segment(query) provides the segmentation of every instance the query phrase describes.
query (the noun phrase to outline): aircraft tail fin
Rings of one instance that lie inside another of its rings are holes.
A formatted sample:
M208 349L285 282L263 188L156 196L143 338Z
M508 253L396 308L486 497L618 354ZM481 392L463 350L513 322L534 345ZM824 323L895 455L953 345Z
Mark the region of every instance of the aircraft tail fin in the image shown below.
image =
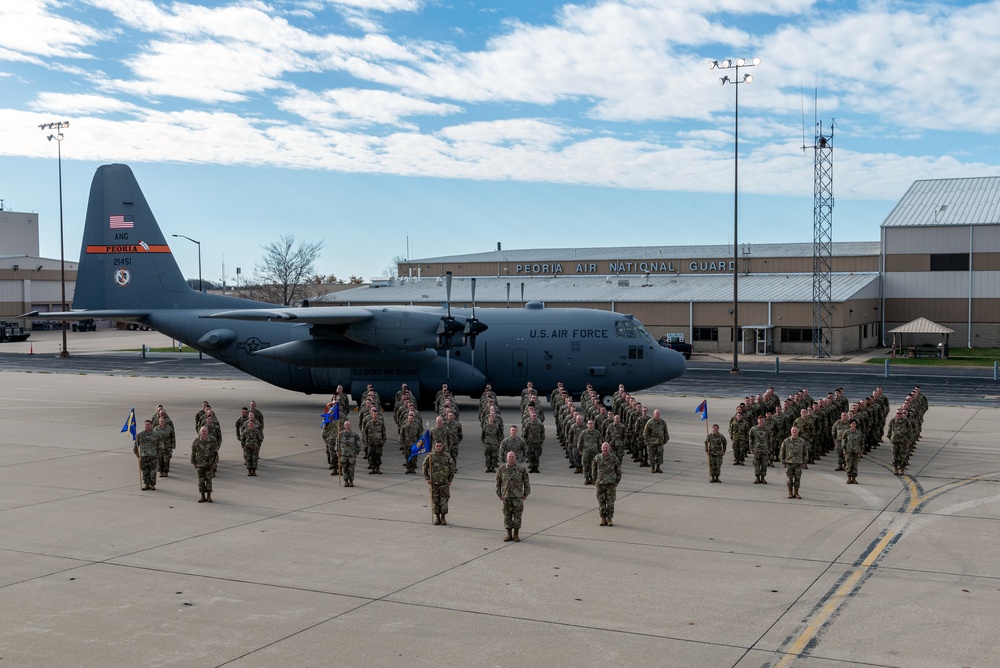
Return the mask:
M210 308L217 306L211 296L200 294L188 286L130 168L123 164L101 165L97 170L92 183L85 225L73 307L77 309L121 309Z

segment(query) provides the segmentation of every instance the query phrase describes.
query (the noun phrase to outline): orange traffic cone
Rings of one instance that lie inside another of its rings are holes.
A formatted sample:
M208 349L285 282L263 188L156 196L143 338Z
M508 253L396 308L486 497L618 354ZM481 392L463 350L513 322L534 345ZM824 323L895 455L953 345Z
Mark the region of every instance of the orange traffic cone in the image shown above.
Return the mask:
M29 355L33 355L33 342L29 344Z

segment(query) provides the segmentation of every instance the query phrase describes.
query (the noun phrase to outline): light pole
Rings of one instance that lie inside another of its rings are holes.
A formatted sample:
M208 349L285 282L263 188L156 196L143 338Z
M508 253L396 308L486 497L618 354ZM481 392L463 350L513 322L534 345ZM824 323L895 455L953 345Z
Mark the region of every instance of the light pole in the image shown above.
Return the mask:
M739 100L739 84L751 84L754 78L749 74L745 74L740 78L740 68L756 66L762 62L758 56L749 61L743 58L733 60L713 61L709 62L709 69L735 69L735 76L731 79L727 74L720 78L721 85L734 84L735 92L734 154L734 218L733 251L733 364L730 373L736 374L740 373L738 362L739 329L738 310L738 254L739 250L738 239L738 144Z
M65 271L64 248L63 205L61 170L61 142L64 137L62 130L70 126L68 121L42 124L38 127L43 130L54 130L55 132L47 136L48 141L57 140L58 154L58 174L60 221L60 257L61 279L61 294L62 304L61 309L65 311L67 307L66 300L66 284ZM64 358L69 356L67 345L67 321L63 320L61 324L62 334L62 349L59 356Z
M201 246L200 241L191 238L184 235L177 234L173 234L172 237L179 237L184 238L198 245L198 256L199 278L199 292L203 292L202 272L201 257Z

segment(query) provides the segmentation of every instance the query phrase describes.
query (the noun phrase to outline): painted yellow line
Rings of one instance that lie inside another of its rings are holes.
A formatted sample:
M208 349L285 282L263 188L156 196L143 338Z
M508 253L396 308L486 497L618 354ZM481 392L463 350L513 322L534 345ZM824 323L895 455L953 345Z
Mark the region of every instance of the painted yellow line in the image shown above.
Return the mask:
M790 665L813 639L822 627L850 594L854 587L868 569L887 547L895 535L896 531L889 531L871 551L860 567L854 570L847 579L843 582L814 616L807 626L791 644L782 658L775 664L775 668L779 668Z

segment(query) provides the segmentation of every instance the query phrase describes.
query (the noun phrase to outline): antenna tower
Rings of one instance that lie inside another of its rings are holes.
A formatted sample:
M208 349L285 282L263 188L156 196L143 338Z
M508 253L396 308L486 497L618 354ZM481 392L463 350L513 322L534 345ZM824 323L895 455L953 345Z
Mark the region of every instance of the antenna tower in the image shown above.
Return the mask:
M835 122L831 121L828 134L824 134L822 120L815 123L814 149L814 218L812 299L813 307L812 357L822 358L831 356L832 326L832 216L834 203L833 188L833 141Z

